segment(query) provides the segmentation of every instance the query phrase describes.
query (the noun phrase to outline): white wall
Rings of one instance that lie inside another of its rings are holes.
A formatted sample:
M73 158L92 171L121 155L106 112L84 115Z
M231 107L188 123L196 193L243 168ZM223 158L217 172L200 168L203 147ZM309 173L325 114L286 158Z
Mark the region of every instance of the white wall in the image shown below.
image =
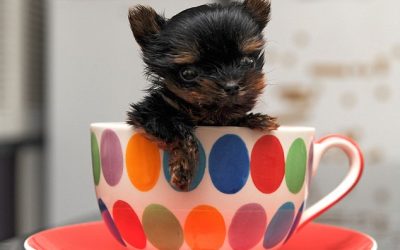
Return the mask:
M81 1L55 0L49 2L49 71L47 97L48 113L47 125L49 130L48 142L47 203L47 224L52 225L66 223L97 212L98 208L95 198L90 157L90 144L89 123L99 121L124 121L130 103L140 99L146 86L146 81L142 75L143 67L139 54L139 49L132 35L127 17L128 7L141 2L139 1L113 0ZM140 1L152 6L169 16L193 5L200 5L206 1L189 1L168 0L160 1Z

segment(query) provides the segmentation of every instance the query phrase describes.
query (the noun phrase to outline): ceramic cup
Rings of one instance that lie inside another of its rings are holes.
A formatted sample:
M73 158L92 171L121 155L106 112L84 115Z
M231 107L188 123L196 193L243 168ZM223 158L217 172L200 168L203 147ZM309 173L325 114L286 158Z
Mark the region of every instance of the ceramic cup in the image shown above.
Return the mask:
M332 135L314 141L315 129L310 127L282 127L270 133L264 133L246 128L232 127L198 127L195 132L200 150L200 157L189 192L180 192L169 185L168 154L160 149L140 132L123 123L96 123L91 125L91 141L93 173L98 204L104 221L115 238L122 245L132 249L197 249L201 250L232 249L276 249L287 241L293 233L333 205L351 191L360 178L363 167L363 157L357 145L351 140L342 136ZM314 205L306 208L305 203L311 179L317 169L320 160L325 151L333 147L341 148L349 159L349 172L339 186Z

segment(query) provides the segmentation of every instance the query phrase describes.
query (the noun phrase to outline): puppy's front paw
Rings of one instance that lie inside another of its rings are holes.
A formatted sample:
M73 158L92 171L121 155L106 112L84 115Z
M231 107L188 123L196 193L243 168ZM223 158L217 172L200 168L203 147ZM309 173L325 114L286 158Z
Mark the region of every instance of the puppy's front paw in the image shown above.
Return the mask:
M185 142L177 144L180 145L173 148L170 152L169 165L171 178L170 181L171 184L178 189L184 191L189 191L189 187L191 183L193 178L193 174L194 170L198 163L198 150L196 141L193 143L187 140Z
M178 150L175 150L171 152L169 163L169 165L171 178L170 181L171 185L172 185L178 189L183 191L187 191L189 190L189 186L192 178L192 170L189 164L189 162L187 158L182 153L177 151Z
M242 120L240 125L243 126L248 127L252 129L256 129L264 131L269 131L277 129L279 125L276 118L264 114L258 113L254 114L250 113Z

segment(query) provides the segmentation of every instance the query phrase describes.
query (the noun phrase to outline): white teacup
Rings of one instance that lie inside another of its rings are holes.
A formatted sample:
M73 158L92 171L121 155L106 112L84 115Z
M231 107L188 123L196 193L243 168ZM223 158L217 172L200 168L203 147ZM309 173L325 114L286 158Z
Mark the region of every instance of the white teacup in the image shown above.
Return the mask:
M297 230L332 206L349 193L359 180L363 169L363 157L357 145L350 139L337 135L328 136L316 141L314 139L315 129L308 127L282 127L270 133L265 133L246 128L232 127L198 127L195 134L198 140L200 151L200 160L188 193L176 190L169 184L168 153L161 150L141 133L122 123L96 123L91 125L91 134L93 169L96 193L103 218L110 231L121 244L132 249L275 249L282 245ZM320 160L325 151L333 147L338 147L345 152L350 161L348 174L335 190L311 207L304 209L304 205L307 195L311 178L317 169Z

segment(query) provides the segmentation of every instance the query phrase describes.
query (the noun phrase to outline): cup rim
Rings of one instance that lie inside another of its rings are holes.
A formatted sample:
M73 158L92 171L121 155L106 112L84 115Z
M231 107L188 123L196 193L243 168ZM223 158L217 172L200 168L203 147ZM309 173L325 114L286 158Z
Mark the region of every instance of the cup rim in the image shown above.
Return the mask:
M90 128L100 128L104 129L108 128L119 129L131 129L130 125L124 122L95 122L90 124ZM275 131L280 132L315 132L315 128L314 127L306 126L294 126L282 125ZM230 126L197 126L198 129L204 128L207 129L214 129L218 130L225 129L243 130L247 130L251 129L246 127Z

